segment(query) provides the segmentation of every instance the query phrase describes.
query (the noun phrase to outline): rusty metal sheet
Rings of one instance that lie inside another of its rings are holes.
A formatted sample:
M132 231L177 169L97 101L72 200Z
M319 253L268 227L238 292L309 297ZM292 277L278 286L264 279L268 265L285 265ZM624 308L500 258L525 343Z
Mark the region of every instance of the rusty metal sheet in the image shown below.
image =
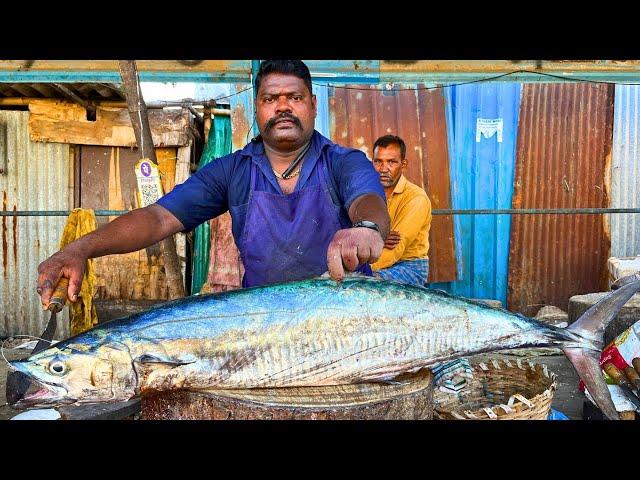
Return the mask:
M254 124L254 106L251 86L248 84L235 84L232 88L232 92L234 96L230 98L232 131L232 152L244 148L257 130Z
M0 336L21 335L40 335L51 315L43 311L35 289L38 264L58 250L59 240L66 221L65 217L3 217L0 221L2 248L0 252ZM7 167L6 172L0 175L0 206L4 211L19 210L68 210L70 206L69 184L71 175L70 148L64 144L32 142L29 137L28 125L29 111L0 111L0 124L6 125L6 141ZM68 309L64 309L62 315L58 315L58 327L56 331L56 339L66 338L69 334Z
M452 207L447 128L445 114L445 100L441 90L436 91L421 91L418 97L419 116L421 121L420 136L422 151L422 175L424 188L428 193L433 209L447 209ZM430 244L430 282L443 281L454 281L457 277L455 245L453 222L453 216L432 216Z
M406 173L408 180L424 188L432 202L432 208L451 208L448 149L444 101L441 90L415 90L416 85L402 85L399 90L383 91L378 86L350 85L346 88L336 88L330 93L331 137L335 143L359 149L371 159L373 143L380 136L387 134L399 135L405 141L407 148L408 167ZM430 265L429 282L449 282L456 280L456 266L452 217L448 216L433 218L430 233Z
M426 189L423 173L423 165L422 132L420 120L420 113L418 109L418 92L410 90L403 90L398 92L398 103L399 113L397 123L397 132L403 132L402 137L407 146L407 157L409 160L406 172L407 179L412 182ZM442 117L444 120L444 105L443 103Z
M610 206L606 192L605 175L611 159L614 91L612 85L576 84L529 84L523 86L517 145L513 208L581 208ZM564 310L568 309L568 299L573 295L599 291L606 289L606 261L609 253L610 241L601 215L518 215L513 217L509 264L508 308L532 316L544 305L554 305Z

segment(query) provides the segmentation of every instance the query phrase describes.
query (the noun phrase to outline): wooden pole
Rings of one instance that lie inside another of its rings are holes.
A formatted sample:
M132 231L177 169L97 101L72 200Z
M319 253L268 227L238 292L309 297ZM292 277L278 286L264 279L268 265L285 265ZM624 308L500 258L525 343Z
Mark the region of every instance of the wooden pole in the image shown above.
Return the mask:
M135 60L120 60L119 65L129 112L141 158L146 158L158 165L146 108L142 94ZM185 296L184 284L179 260L177 255L174 237L170 236L161 242L161 248L168 287L169 299L175 299Z

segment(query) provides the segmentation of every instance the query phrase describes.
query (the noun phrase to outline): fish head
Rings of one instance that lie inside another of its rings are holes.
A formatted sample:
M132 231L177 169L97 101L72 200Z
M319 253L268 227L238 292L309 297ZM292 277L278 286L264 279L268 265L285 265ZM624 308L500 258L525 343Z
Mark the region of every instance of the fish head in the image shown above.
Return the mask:
M25 360L10 362L13 371L7 377L6 397L9 404L14 407L21 408L40 406L55 406L78 403L100 403L126 400L135 395L136 378L128 351L124 346L107 345L96 347L80 344L73 344L59 347L52 347L32 356Z

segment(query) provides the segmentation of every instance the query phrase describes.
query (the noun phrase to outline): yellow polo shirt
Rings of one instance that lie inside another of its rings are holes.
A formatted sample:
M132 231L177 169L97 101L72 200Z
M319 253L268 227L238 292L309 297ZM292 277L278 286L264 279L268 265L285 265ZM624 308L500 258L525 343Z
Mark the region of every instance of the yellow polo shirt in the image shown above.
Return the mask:
M390 267L399 261L424 258L428 258L429 240L429 232L432 215L431 203L425 191L418 186L410 182L402 175L391 196L387 201L388 211L391 222L391 230L398 231L401 237L399 243L392 249L383 248L382 256L371 265L372 269L379 270Z

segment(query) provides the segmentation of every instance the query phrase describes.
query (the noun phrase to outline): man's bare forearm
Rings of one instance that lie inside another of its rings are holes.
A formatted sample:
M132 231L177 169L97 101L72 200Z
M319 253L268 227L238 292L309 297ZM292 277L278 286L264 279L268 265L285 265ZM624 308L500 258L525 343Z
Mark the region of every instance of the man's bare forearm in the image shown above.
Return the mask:
M127 253L147 247L183 230L183 225L173 214L158 205L151 205L144 208L134 210L117 218L111 222L69 244L65 249L75 251L87 258L93 258L111 254Z
M349 216L351 221L355 223L359 221L366 220L374 222L380 227L380 232L384 241L388 237L390 226L390 220L385 202L381 197L375 194L365 194L355 199L352 203L349 209Z

